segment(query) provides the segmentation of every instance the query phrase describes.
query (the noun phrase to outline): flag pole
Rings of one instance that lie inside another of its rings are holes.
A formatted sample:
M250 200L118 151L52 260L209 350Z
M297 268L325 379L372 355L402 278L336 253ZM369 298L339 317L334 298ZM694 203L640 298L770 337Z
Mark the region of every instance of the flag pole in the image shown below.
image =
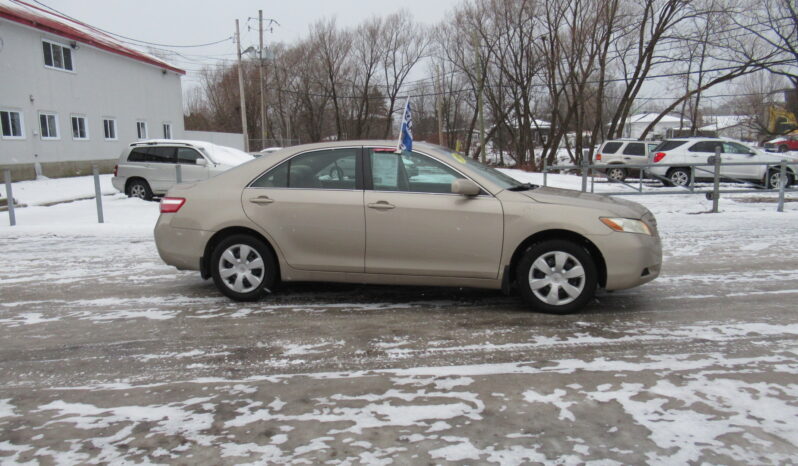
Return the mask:
M396 153L401 154L402 152L402 141L404 134L404 130L406 123L407 114L409 109L409 104L410 96L408 96L405 104L401 120L400 129L397 142Z

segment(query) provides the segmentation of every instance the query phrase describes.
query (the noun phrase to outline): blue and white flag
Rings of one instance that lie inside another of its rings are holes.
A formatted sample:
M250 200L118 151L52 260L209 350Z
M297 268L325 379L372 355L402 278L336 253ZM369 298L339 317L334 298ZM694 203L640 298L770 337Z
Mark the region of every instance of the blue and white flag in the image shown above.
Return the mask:
M412 116L409 98L408 98L405 106L397 149L397 153L400 153L404 151L412 151L413 140L412 129Z

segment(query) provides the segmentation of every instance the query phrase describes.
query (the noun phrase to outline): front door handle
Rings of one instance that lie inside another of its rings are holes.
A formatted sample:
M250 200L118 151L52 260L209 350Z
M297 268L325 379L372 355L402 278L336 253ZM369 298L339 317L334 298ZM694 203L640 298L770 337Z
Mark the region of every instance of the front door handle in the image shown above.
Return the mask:
M266 196L260 196L249 200L249 202L256 204L262 205L269 204L274 202L275 201Z
M380 201L376 203L369 203L368 206L369 208L381 210L386 210L395 208L395 205L388 203L390 202L384 201Z

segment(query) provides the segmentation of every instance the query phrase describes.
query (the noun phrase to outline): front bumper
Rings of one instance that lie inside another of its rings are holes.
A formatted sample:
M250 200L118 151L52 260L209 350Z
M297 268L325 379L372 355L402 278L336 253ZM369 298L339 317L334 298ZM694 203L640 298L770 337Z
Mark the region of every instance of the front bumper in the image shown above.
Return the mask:
M640 234L620 232L614 232L606 235L588 237L598 248L604 257L607 273L607 282L605 288L609 290L618 290L635 287L651 281L659 276L662 263L662 251L660 237Z
M160 256L165 263L181 270L200 270L200 260L204 253L205 247L213 232L202 230L179 228L172 227L170 223L174 214L161 214L155 227L154 234L157 249Z

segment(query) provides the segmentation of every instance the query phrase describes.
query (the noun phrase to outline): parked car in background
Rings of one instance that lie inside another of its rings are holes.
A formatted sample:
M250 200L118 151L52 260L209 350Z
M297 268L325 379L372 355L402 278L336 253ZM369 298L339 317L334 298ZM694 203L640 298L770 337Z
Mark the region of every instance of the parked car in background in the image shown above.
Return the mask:
M154 196L163 194L177 182L176 165L180 164L182 182L189 183L205 180L238 165L254 159L251 155L233 148L200 141L161 139L163 140L146 140L133 143L123 151L115 168L112 183L115 188L131 197L136 197L150 201Z
M652 280L660 273L661 249L655 218L646 208L630 201L521 183L505 174L445 148L419 142L413 144L413 152L395 153L395 141L343 141L290 147L270 157L262 157L203 182L175 185L161 201L161 213L155 229L156 246L163 261L180 269L199 270L202 278L211 278L222 293L235 300L255 300L272 290L278 281L319 281L403 285L475 287L510 290L515 288L533 309L554 313L576 312L593 297L597 286L612 290L634 287Z
M790 151L798 151L798 131L793 131L793 132L765 142L763 145L764 149L769 152L780 152L782 153Z
M599 170L605 173L609 181L623 182L628 176L641 176L641 169L625 167L624 165L645 165L650 159L650 152L660 143L656 141L644 141L621 139L605 141L596 153L595 162L599 164L608 164L614 166Z
M269 147L261 150L257 152L252 153L253 156L258 157L265 155L271 154L278 151L284 149L281 147Z
M726 179L750 181L760 183L769 188L779 188L780 171L778 167L767 167L768 163L775 164L785 160L785 157L766 153L734 140L723 138L677 138L665 140L655 148L652 163L649 173L658 177L665 185L688 186L691 178L690 163L709 163L709 158L715 155L716 147L721 146L721 160L720 175ZM695 167L695 180L712 179L714 175L712 167ZM798 162L787 166L787 187L795 182ZM756 162L762 165L724 165L742 162ZM660 166L656 164L676 164L676 166ZM682 163L687 164L683 167L677 166Z

